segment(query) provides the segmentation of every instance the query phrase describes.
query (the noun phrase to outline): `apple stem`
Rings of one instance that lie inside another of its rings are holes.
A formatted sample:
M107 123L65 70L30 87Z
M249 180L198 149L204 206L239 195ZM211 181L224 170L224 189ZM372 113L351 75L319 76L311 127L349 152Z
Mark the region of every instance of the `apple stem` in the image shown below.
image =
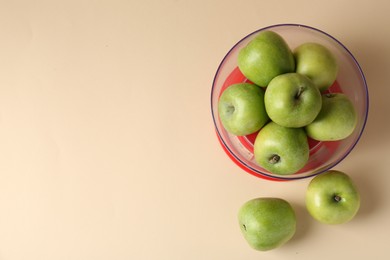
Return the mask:
M325 96L328 98L332 98L336 96L336 94L332 93L327 93Z
M299 87L297 94L295 95L295 99L299 99L300 96L303 92L305 88L303 87Z
M279 156L275 154L273 155L272 155L270 159L269 158L269 162L272 164L275 164L279 162L280 160L280 156Z

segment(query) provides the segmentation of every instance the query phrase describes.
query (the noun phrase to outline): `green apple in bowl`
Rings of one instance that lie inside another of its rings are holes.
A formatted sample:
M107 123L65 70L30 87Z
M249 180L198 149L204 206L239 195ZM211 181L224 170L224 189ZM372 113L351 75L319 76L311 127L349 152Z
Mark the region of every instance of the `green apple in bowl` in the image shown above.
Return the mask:
M230 86L221 94L218 105L219 116L222 124L228 132L238 136L248 135L257 131L266 124L269 118L265 110L264 101L264 90L258 86L250 83L238 83Z
M286 73L273 78L266 89L264 100L266 111L271 120L282 126L289 127L302 127L307 125L313 121L317 116L321 109L322 100L320 91L308 77L297 73Z
M280 175L289 175L295 173L305 166L309 158L309 147L307 137L303 128L290 128L281 126L272 121L264 126L259 132L254 143L254 157L256 162L262 167L272 173Z
M333 84L337 77L338 71L338 64L337 60L335 56L329 49L322 45L318 43L311 42L307 42L298 46L294 51L294 55L296 63L296 72L305 75L310 78L319 89L321 92L327 89Z
M306 207L311 216L318 221L325 224L342 224L348 222L354 218L360 207L360 195L355 185L350 177L344 172L334 170L330 170L313 178L309 184L306 193Z
M344 139L351 135L356 127L358 120L354 106L350 99L345 94L339 93L330 93L322 95L322 107L320 112L314 121L305 127L307 135L313 139L320 141L335 141Z
M244 47L239 51L238 58L238 66L241 72L251 81L257 85L265 88L273 78L278 75L294 71L295 67L295 61L291 50L285 40L278 34L272 31L266 31L261 32Z
M266 251L280 247L288 241L294 236L296 229L296 217L295 212L291 205L286 201L279 198L263 197L250 200L243 204L239 210L238 217L240 229L244 237L250 246L255 249L261 251Z

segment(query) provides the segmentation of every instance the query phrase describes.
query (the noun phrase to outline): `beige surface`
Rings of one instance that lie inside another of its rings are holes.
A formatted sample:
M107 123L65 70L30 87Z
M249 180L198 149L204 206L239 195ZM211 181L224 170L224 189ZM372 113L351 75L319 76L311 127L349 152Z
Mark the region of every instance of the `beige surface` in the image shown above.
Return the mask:
M188 1L181 0L159 1L78 1L11 1L0 0L0 260L34 260L163 259L209 260L224 259L359 259L388 259L388 235L390 228L389 120L390 44L390 6L388 1L312 1ZM350 173L361 190L362 204L360 212L352 222L341 226L324 226L312 220L304 208L303 196L309 180L281 183L262 180L245 173L229 160L217 142L210 112L210 88L217 67L229 48L245 35L261 27L284 22L307 24L329 32L344 43L359 61L366 75L370 91L370 116L364 135L354 151L336 168ZM296 237L282 248L264 253L250 249L239 232L236 216L239 206L247 200L259 196L277 196L289 200L296 209L299 221Z

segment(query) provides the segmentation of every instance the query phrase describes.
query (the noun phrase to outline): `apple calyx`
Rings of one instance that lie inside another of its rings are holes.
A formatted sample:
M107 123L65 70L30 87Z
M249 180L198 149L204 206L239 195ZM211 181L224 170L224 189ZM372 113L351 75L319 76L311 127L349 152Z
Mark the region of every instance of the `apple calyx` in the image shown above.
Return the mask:
M333 198L334 201L336 202L340 202L342 199L342 197L338 195L334 195Z
M234 105L230 104L229 104L226 109L227 113L229 114L233 114L235 110L235 109Z
M274 164L278 163L280 160L280 156L276 154L272 155L269 159L269 163Z

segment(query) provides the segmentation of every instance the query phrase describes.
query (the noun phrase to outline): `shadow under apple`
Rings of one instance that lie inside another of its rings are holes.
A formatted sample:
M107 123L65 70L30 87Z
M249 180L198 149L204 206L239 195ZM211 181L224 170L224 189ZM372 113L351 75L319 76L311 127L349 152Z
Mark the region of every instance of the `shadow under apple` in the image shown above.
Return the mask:
M379 185L383 185L378 182L377 178L372 178L372 174L371 176L370 172L374 171L363 166L355 170L351 177L356 185L359 192L361 201L359 210L354 218L357 220L361 220L366 219L376 211L381 208L384 202L384 196L380 192L386 188L377 186Z
M284 246L283 244L283 248L295 247L295 244L299 243L306 240L307 242L307 236L310 232L311 227L313 223L313 221L308 213L304 204L300 204L292 202L291 201L291 206L294 208L296 215L297 222L296 231L293 237Z
M390 120L388 120L389 106L388 98L390 95L390 88L385 87L390 78L388 73L389 61L384 54L388 47L386 42L376 41L369 37L363 37L360 35L355 37L350 37L345 44L353 54L361 66L367 82L369 95L369 113L365 129L359 142L352 152L351 157L356 153L356 165L345 170L353 180L359 191L361 198L361 203L360 208L355 218L356 221L360 221L370 216L375 212L383 208L385 192L388 189L386 184L382 181L387 174L382 167L376 167L378 160L382 160L382 164L386 162L383 161L383 151L389 147L390 141Z

